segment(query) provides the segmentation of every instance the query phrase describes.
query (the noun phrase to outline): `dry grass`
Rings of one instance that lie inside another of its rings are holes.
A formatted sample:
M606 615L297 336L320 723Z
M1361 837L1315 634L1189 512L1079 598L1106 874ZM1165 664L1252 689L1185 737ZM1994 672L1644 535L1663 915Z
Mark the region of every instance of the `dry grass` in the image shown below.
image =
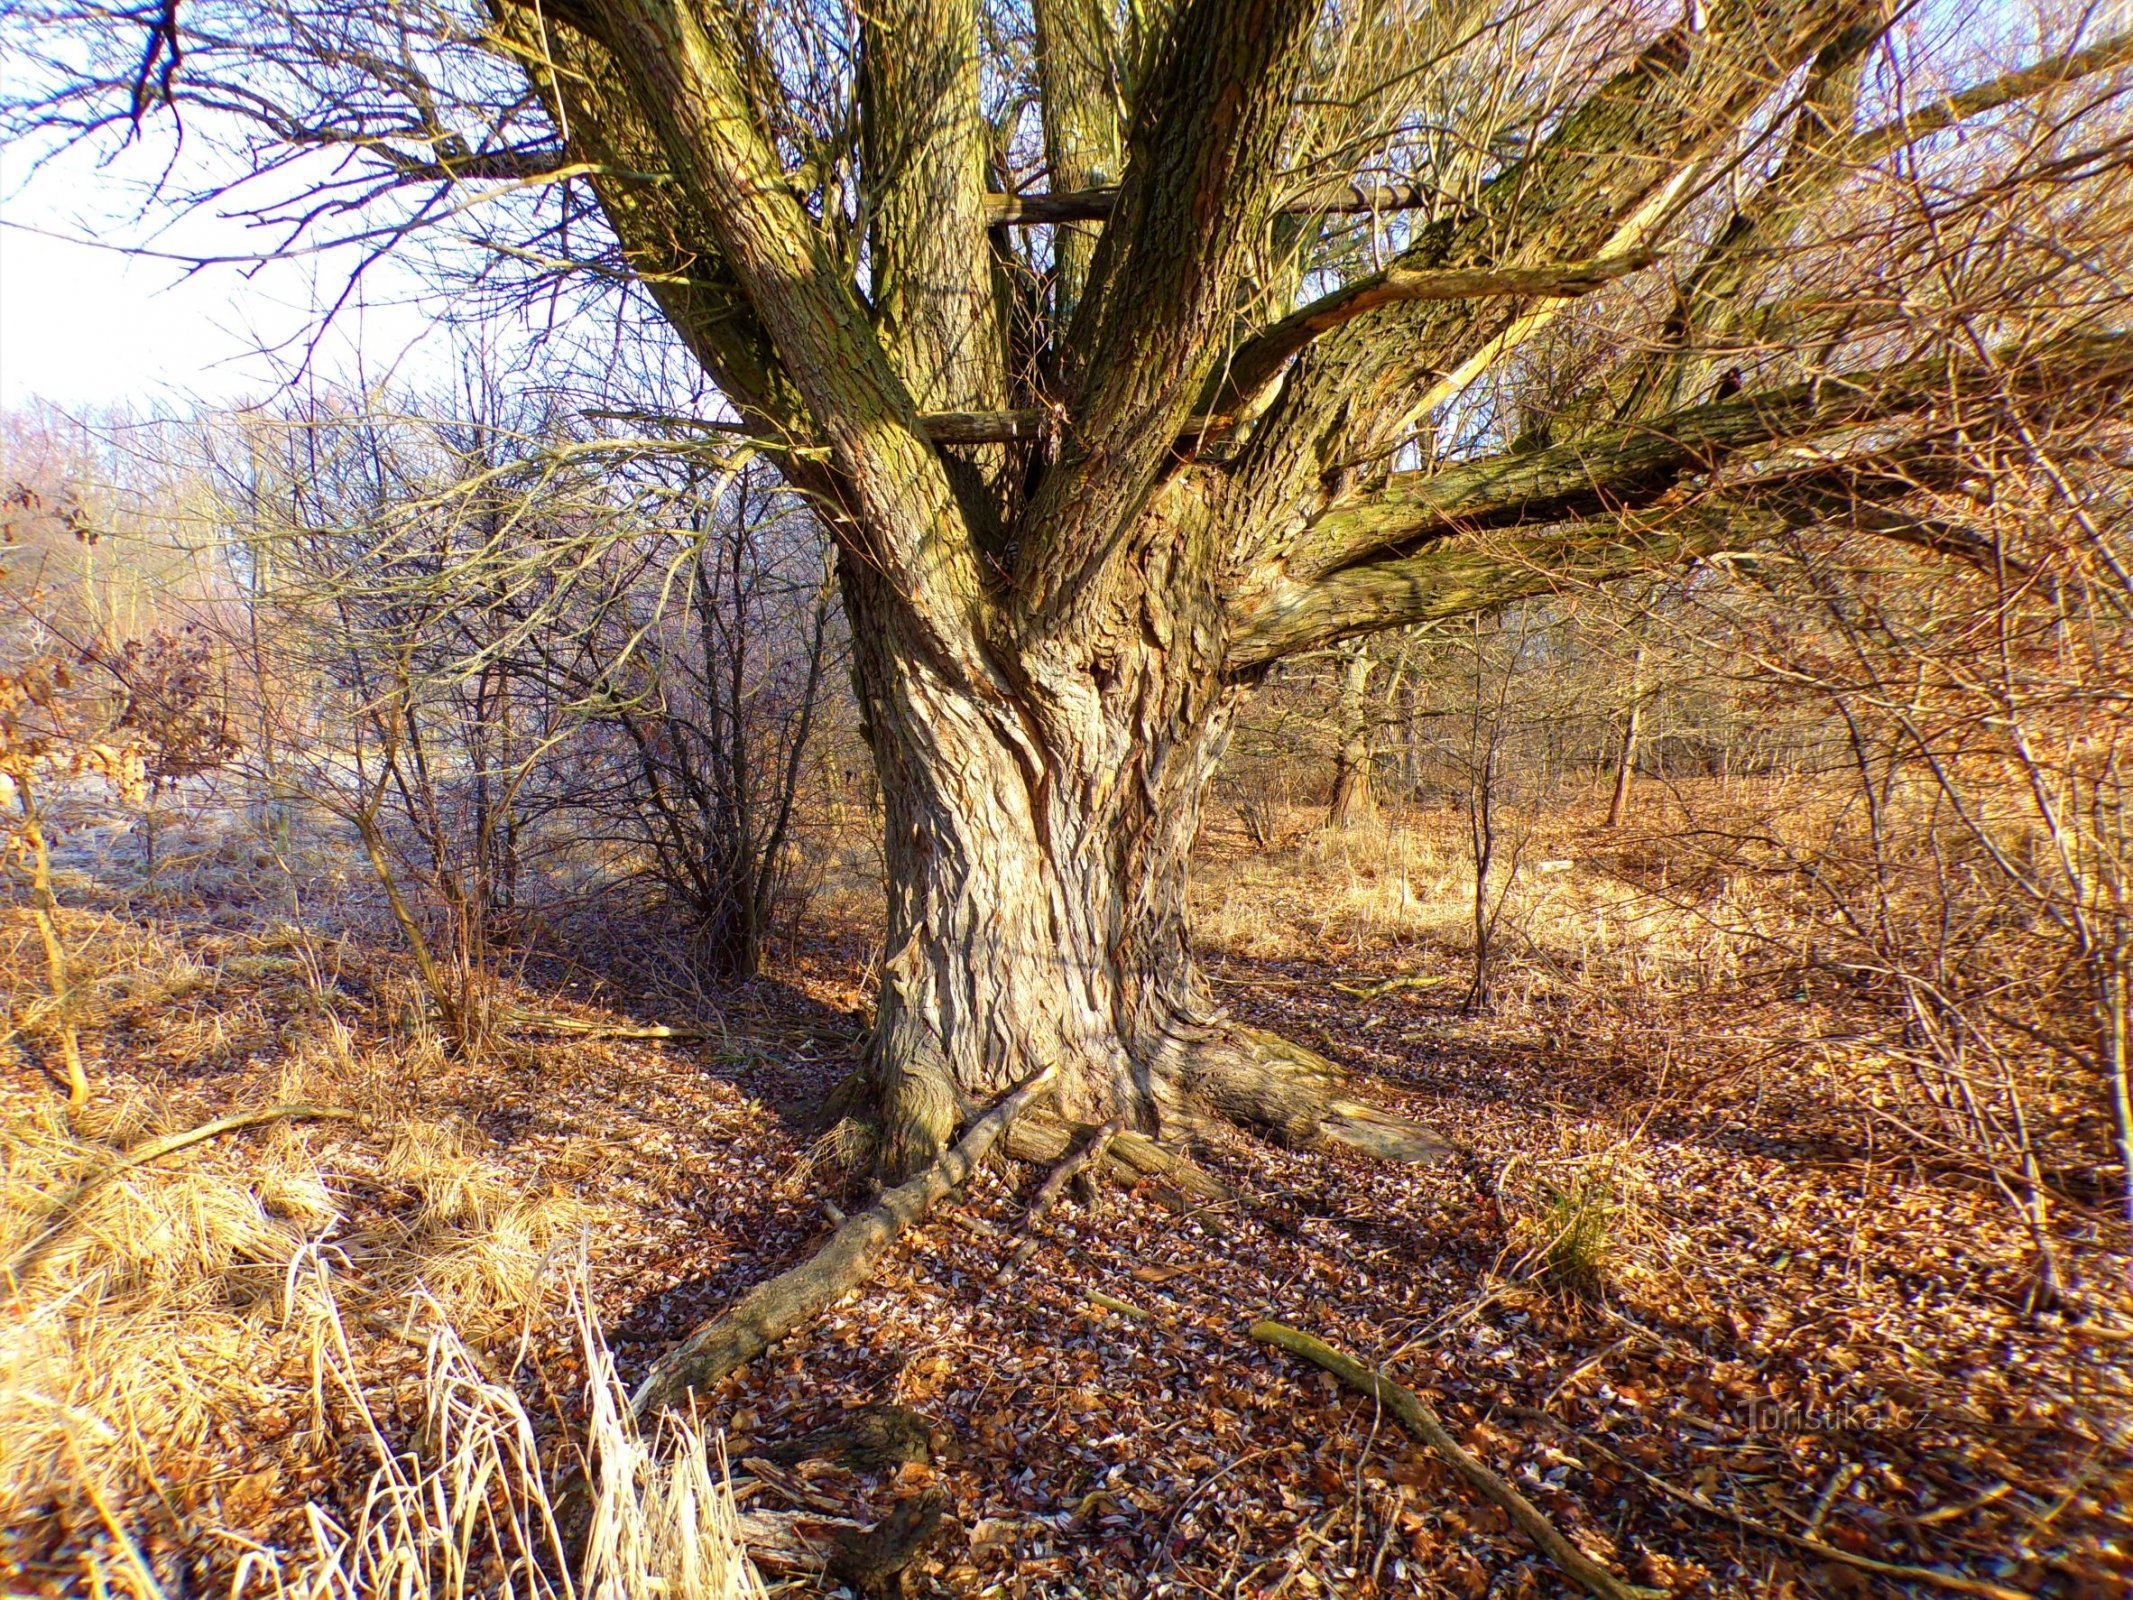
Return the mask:
M743 1546L721 1445L693 1421L670 1421L655 1442L638 1432L591 1301L584 1262L568 1278L568 1316L586 1376L589 1415L582 1448L560 1463L544 1454L536 1422L517 1388L500 1379L450 1324L440 1322L427 1340L419 1449L394 1442L352 1347L323 1256L292 1264L290 1300L307 1312L320 1334L323 1364L375 1466L345 1522L314 1505L307 1508L308 1552L295 1564L259 1549L240 1561L231 1592L336 1600L385 1595L420 1595L445 1600L496 1594L557 1600L747 1600L764 1592ZM584 1483L583 1502L572 1508L565 1484ZM584 1519L582 1538L565 1537L574 1513Z
M558 1273L598 1218L576 1197L515 1178L466 1123L409 1095L433 1065L390 1038L352 1029L322 998L312 942L267 934L183 948L153 931L75 918L78 969L107 1044L130 1039L181 1071L152 1090L133 1074L99 1074L97 1099L72 1121L49 1092L13 1095L0 1130L0 1290L0 1577L9 1589L57 1587L150 1596L231 1590L307 1597L501 1594L715 1600L758 1592L738 1543L718 1445L692 1426L653 1441L635 1434L580 1271ZM245 1094L348 1106L360 1120L252 1127L122 1170L128 1152L234 1109L184 1077L240 1040L278 1046L279 1062ZM590 1430L575 1444L536 1419L522 1390L529 1351L542 1371L585 1374ZM560 1476L588 1460L593 1465L592 1537L566 1554L553 1501Z
M1277 849L1224 851L1221 874L1202 874L1196 905L1198 934L1209 947L1248 959L1280 960L1295 952L1299 934L1316 952L1350 960L1432 952L1470 958L1473 947L1474 870L1461 816L1449 808L1412 812L1366 827L1343 830L1309 826L1319 811L1292 810ZM1522 821L1500 847L1490 897L1508 888L1498 926L1499 946L1519 964L1522 987L1577 981L1649 992L1711 987L1736 975L1754 941L1740 932L1763 921L1758 885L1747 879L1700 887L1693 894L1658 893L1618 871L1620 852L1640 835L1602 833L1596 826L1602 807L1564 806Z
M1658 1193L1650 1172L1650 1152L1639 1129L1613 1134L1601 1125L1589 1123L1561 1130L1555 1147L1514 1155L1497 1173L1494 1196L1507 1221L1504 1275L1581 1297L1598 1299L1651 1279L1665 1268L1649 1258L1646 1212Z

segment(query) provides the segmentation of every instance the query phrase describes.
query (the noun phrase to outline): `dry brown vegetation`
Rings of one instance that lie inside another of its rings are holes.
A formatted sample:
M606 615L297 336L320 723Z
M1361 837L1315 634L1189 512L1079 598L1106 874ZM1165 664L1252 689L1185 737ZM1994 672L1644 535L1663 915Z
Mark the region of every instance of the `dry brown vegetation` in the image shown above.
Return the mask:
M2015 1592L2110 1593L2124 1582L2128 1297L2111 1198L2055 1168L2050 1220L2066 1302L2037 1312L2033 1231L1984 1163L1904 1130L1919 1101L1868 1026L1888 1001L1768 950L1784 886L1746 871L1685 871L1680 841L1780 814L1808 835L1827 824L1786 780L1646 782L1633 826L1609 834L1602 780L1529 818L1491 1005L1461 1016L1471 944L1458 816L1388 800L1380 826L1329 832L1320 797L1275 809L1272 848L1219 818L1202 839L1198 894L1211 968L1232 1007L1365 1071L1377 1095L1461 1139L1465 1160L1434 1175L1231 1139L1201 1153L1237 1198L1195 1207L1155 1185L1057 1211L1008 1288L1026 1167L984 1173L961 1216L929 1225L874 1286L704 1400L680 1470L715 1500L721 1436L744 1506L867 1523L942 1488L965 1535L929 1559L949 1591L1013 1593L1545 1593L1556 1580L1498 1513L1363 1405L1245 1338L1254 1316L1287 1316L1397 1372L1586 1549L1640 1581L1677 1592L1838 1593L1875 1580L1729 1522L1735 1512L1861 1555L1963 1571ZM179 835L151 894L128 846L61 854L76 1009L96 1094L70 1122L50 1076L49 1027L35 1020L9 1043L4 1491L11 1583L127 1592L380 1593L419 1561L424 1592L528 1591L572 1569L540 1544L570 1462L617 1417L586 1405L589 1307L605 1320L625 1380L735 1291L801 1254L855 1178L809 1117L851 1062L870 946L859 875L759 981L716 992L717 1037L698 1043L525 1036L448 1059L375 911L306 894L306 926L276 916L276 874L241 823L207 805ZM765 1453L864 1402L918 1407L951 1443L929 1464L776 1466ZM627 1027L666 1004L534 956L507 994L519 1012ZM237 1109L284 1103L353 1114L246 1128L80 1189L144 1141ZM32 994L41 967L25 912L8 921L8 987ZM445 1506L483 1507L455 1556ZM655 1483L638 1498L655 1524L675 1495ZM2077 1111L2039 1093L2036 1124Z
M413 1600L1250 1596L2120 1596L2133 1579L2133 385L2133 34L2121 5L1815 0L183 0L0 0L0 133L38 159L159 146L145 220L250 224L304 261L398 262L453 311L433 347L385 383L337 384L310 360L258 403L182 416L0 418L0 1293L0 1572L11 1591Z

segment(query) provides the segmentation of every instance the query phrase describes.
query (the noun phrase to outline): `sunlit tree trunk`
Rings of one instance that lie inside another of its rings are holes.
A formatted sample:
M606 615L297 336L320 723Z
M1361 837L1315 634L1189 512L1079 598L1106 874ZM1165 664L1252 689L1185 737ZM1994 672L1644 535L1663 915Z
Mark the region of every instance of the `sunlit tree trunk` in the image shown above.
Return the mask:
M1339 741L1328 821L1334 828L1354 828L1375 822L1378 812L1374 783L1375 729L1367 692L1374 664L1364 649L1357 647L1348 652L1343 668L1337 715Z
M1632 664L1627 705L1616 755L1614 782L1605 824L1610 829L1620 826L1626 815L1639 757L1645 697L1643 677L1647 652L1640 641Z

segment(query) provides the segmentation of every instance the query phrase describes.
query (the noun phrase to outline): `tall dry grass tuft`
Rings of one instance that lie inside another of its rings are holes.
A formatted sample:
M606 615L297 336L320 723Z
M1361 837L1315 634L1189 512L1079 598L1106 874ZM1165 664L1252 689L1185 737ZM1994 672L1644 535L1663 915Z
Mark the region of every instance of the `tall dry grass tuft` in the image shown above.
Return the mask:
M251 1593L315 1600L421 1595L436 1600L506 1595L534 1600L753 1600L765 1592L743 1545L720 1442L693 1419L671 1420L649 1441L636 1426L593 1306L584 1262L568 1278L568 1312L588 1385L586 1433L574 1461L545 1458L534 1418L516 1387L494 1375L453 1327L440 1322L428 1338L422 1423L416 1447L396 1446L382 1424L351 1348L326 1260L315 1251L291 1267L290 1303L315 1319L323 1336L324 1364L376 1463L363 1493L345 1521L308 1507L309 1552L295 1564L260 1550L241 1562L232 1600ZM583 1483L583 1503L572 1516L563 1485ZM582 1537L566 1538L566 1528L582 1521Z
M355 1122L250 1127L135 1166L127 1157L205 1120L200 1107L141 1095L93 1104L72 1123L49 1101L0 1121L0 1589L162 1596L236 1591L327 1600L386 1594L618 1600L722 1600L761 1592L742 1551L718 1441L684 1422L648 1440L636 1431L595 1316L584 1270L556 1273L592 1219L570 1196L524 1190L460 1125L402 1120L382 1139ZM559 1433L512 1380L530 1349L588 1375L586 1430ZM576 1473L591 1486L582 1544L561 1537L557 1486ZM346 1048L283 1074L288 1099L312 1098Z
M1509 1219L1509 1276L1536 1281L1562 1293L1596 1299L1621 1286L1640 1269L1639 1250L1645 1235L1643 1202L1652 1188L1636 1135L1604 1141L1571 1135L1555 1153L1522 1158L1506 1167L1498 1182L1498 1197Z

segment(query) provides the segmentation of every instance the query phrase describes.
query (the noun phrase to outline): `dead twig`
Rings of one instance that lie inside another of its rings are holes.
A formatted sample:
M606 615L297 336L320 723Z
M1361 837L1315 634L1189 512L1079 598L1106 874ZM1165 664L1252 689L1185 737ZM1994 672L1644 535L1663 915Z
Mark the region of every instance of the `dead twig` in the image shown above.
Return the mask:
M1417 1395L1314 1337L1274 1320L1262 1320L1252 1325L1249 1335L1313 1363L1390 1411L1411 1433L1431 1448L1473 1488L1501 1509L1559 1569L1597 1600L1660 1600L1665 1591L1642 1588L1618 1579L1576 1547L1514 1487L1471 1455L1449 1434L1438 1417Z
M1141 1320L1151 1321L1155 1320L1153 1313L1139 1306L1097 1290L1088 1290L1083 1292L1089 1301L1101 1308L1117 1314Z
M1097 1167L1105 1158L1114 1140L1126 1128L1123 1119L1114 1119L1090 1130L1075 1150L1055 1166L1044 1181L1022 1219L1021 1228L1026 1236L1017 1246L1005 1270L1011 1274L1026 1264L1041 1245L1033 1231L1044 1216L1058 1201L1074 1178Z

